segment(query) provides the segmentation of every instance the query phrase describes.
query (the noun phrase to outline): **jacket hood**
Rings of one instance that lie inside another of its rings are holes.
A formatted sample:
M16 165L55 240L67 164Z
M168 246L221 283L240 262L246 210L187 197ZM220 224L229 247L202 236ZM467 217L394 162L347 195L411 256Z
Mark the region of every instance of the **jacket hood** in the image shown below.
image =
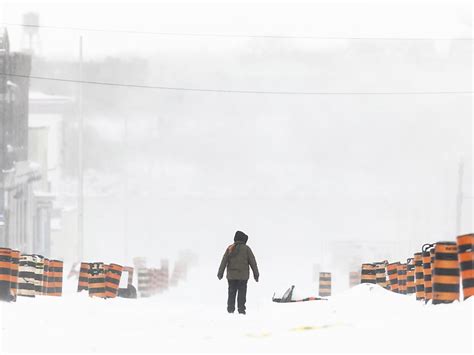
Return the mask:
M241 242L246 243L248 240L248 236L244 233L240 231L237 231L235 234L234 238L234 242Z

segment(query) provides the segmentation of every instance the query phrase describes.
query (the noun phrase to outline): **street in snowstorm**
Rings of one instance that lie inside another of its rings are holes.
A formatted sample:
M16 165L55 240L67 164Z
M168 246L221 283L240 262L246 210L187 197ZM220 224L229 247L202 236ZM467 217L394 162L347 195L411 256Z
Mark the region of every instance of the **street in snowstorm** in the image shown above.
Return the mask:
M113 2L65 0L60 2L0 0L0 353L473 353L474 263L472 144L473 10L471 0L424 1L378 0L246 1L226 0L214 1L158 0Z

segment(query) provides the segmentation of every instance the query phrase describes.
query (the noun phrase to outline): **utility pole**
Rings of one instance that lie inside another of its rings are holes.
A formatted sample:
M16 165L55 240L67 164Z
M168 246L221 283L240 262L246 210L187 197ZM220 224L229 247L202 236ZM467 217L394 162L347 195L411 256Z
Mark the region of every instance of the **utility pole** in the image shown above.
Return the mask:
M128 229L128 118L125 114L124 121L124 128L123 136L125 153L123 154L124 160L124 174L123 178L124 180L123 191L124 208L123 229L123 236L124 258L124 263L127 263L128 253L128 249L127 251L128 245L127 241Z
M84 185L83 162L83 130L84 126L83 117L83 94L82 90L83 72L83 40L81 35L79 38L79 72L78 95L78 122L79 120L78 129L78 189L77 193L78 215L78 253L79 261L83 261L84 249L84 239L83 226L84 220L83 215L84 193Z
M9 54L8 49L8 38L6 33L7 32L0 28L0 37L2 40L3 45L0 49L0 70L2 74L0 74L0 243L5 246L9 246L6 237L5 203L4 182L4 174L3 170L6 169L6 134L5 130L7 126L6 123L7 107L7 79Z
M459 236L461 232L462 215L463 197L463 188L464 166L464 162L465 161L461 160L458 167L458 188L457 193L456 214L456 236Z

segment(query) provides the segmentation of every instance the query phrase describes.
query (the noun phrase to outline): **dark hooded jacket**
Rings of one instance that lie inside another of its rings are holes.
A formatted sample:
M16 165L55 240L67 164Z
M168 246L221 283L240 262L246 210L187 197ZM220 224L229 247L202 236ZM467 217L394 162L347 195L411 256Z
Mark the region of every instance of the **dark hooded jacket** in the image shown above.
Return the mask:
M234 243L227 248L222 259L218 272L219 279L223 277L224 271L227 267L227 280L249 280L249 267L251 267L255 279L258 280L259 276L259 273L255 257L250 247L246 245L248 238L246 234L240 231L237 231L234 238Z

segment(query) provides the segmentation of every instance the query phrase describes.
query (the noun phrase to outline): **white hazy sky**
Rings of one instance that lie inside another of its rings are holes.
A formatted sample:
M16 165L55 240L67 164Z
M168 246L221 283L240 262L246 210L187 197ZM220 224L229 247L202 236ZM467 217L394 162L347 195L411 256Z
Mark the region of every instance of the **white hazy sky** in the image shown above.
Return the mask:
M439 1L402 0L352 1L333 0L329 1L219 1L193 2L176 0L172 1L78 1L71 0L53 1L22 1L0 0L1 19L4 23L17 24L22 23L22 13L33 11L40 13L40 24L47 26L62 26L99 29L199 33L237 34L341 36L385 37L470 37L472 30L472 2L451 0ZM86 56L109 55L126 52L138 54L156 52L157 48L170 48L187 50L209 44L218 46L223 49L227 46L237 46L245 44L246 39L230 38L221 39L211 38L192 38L104 33L50 29L41 29L42 54L76 57L77 53L77 37L83 35ZM333 46L341 43L306 41L299 46ZM10 35L15 39L21 39L21 28L9 26ZM21 41L12 41L15 49Z

